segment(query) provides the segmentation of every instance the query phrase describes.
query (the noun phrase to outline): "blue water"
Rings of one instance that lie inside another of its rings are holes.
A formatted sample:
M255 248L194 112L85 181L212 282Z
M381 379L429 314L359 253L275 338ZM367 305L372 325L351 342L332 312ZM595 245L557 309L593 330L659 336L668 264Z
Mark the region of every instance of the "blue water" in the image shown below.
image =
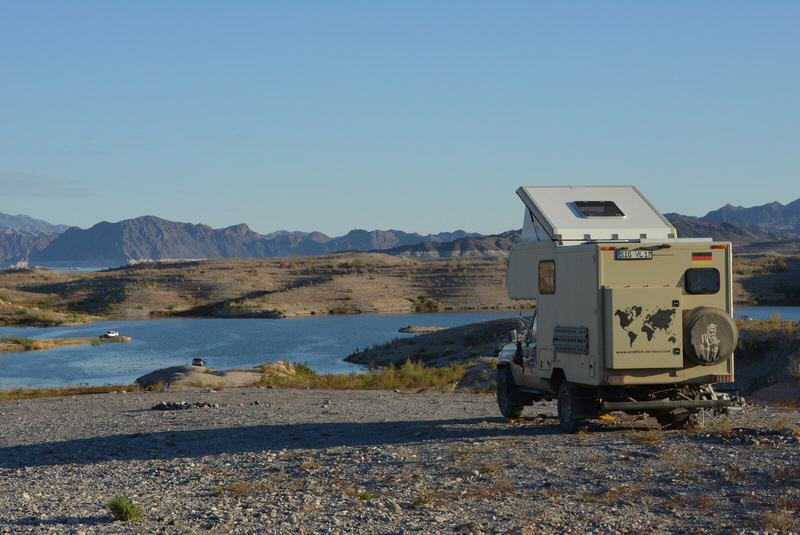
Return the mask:
M121 334L134 337L132 343L64 347L41 351L0 354L0 387L128 384L138 377L159 368L189 363L194 356L204 358L210 367L218 369L252 366L279 359L308 363L320 373L360 371L362 367L344 362L343 358L354 350L408 336L397 332L400 327L410 325L449 327L493 319L519 316L517 311L499 312L458 312L409 315L374 315L324 316L279 320L249 319L169 319L126 321L108 321L73 327L38 328L0 327L0 337L13 336L41 339L97 336L110 329L119 330ZM739 317L746 315L754 319L768 319L777 312L783 319L800 321L800 307L736 307L734 316Z
M734 307L734 317L738 319L744 316L748 316L752 319L763 320L771 319L773 315L778 314L782 320L789 320L800 321L800 307L796 306L768 306L746 307Z
M280 359L308 363L320 373L360 371L362 367L343 362L343 358L357 349L407 336L397 332L399 328L408 325L449 327L493 319L519 316L517 311L499 312L458 312L409 315L372 315L324 316L279 320L251 319L169 319L126 321L108 321L73 327L38 328L0 327L0 337L13 336L41 339L97 336L112 328L133 339L132 343L63 347L39 351L0 354L0 389L15 386L44 386L128 384L140 376L163 367L186 364L196 357L204 358L209 366L216 369L249 367Z

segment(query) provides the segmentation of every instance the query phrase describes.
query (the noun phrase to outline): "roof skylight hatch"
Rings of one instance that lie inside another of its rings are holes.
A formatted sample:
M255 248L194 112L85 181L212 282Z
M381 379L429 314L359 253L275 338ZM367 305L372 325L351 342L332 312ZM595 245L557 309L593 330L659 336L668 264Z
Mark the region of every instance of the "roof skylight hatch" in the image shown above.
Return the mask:
M577 209L583 217L624 217L625 215L619 207L612 201L575 201L574 204Z

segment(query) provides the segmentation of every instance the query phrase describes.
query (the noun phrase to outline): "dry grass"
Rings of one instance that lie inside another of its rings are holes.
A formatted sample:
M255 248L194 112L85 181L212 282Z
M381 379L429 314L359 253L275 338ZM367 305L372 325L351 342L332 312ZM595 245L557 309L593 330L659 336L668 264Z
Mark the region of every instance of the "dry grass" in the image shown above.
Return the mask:
M800 483L800 467L791 467L783 469L770 471L770 476L775 483L786 485Z
M560 502L562 497L568 493L564 488L560 487L552 486L547 486L541 490L541 495L549 501Z
M740 339L737 349L737 357L740 353L757 358L772 349L783 347L796 347L800 341L800 323L793 321L781 320L779 315L769 320L736 320L741 333Z
M356 497L361 500L365 502L368 502L374 499L375 497L373 493L367 490L361 490L356 493Z
M322 465L318 461L314 460L303 461L298 467L298 470L306 472L312 471L318 469Z
M725 473L724 479L728 482L734 482L741 481L745 476L745 471L741 467L737 466L731 466Z
M651 429L653 430L639 431L630 431L626 433L626 436L633 442L637 444L651 446L661 444L664 440L664 434L662 430L658 429Z
M765 530L786 531L792 531L800 529L800 518L797 513L787 509L779 509L765 512L761 517L760 522L760 527Z
M623 485L609 487L598 494L594 495L585 496L585 499L590 499L600 504L609 506L618 504L622 502L639 502L643 496L643 490L640 486L632 484L621 484Z
M418 362L406 361L402 366L374 369L362 374L333 374L319 375L306 365L294 364L295 371L294 375L276 376L265 372L260 385L278 387L358 390L389 390L430 389L444 391L452 391L465 374L465 367L458 365L442 368L429 368Z
M475 443L451 445L448 449L452 456L453 455L454 459L458 461L464 461L470 459L475 456L487 453L496 449L493 445L487 442L477 442Z
M415 507L420 508L426 507L432 504L434 499L434 493L431 491L421 486L417 491L415 496L412 502Z
M680 494L676 494L666 501L666 505L677 510L685 510L706 512L712 510L716 505L719 499L718 497L711 494L703 494L695 496L689 496Z
M262 480L236 480L214 488L213 493L218 496L226 495L243 497L257 495L269 492L282 491L298 492L303 490L304 484L303 480L295 477L291 477L282 470Z
M265 486L261 483L257 482L240 480L231 482L221 487L222 493L235 496L249 496L257 494L265 490Z
M480 473L485 474L489 474L497 472L505 469L505 466L502 464L494 462L487 462L482 464L477 468Z
M731 421L725 417L720 417L711 420L705 424L702 430L706 432L720 437L726 439L730 439L733 437L734 433Z
M31 399L53 397L95 394L99 394L124 391L131 392L137 392L142 390L138 385L106 385L104 386L67 387L35 389L21 388L6 390L0 390L0 402L5 401Z
M56 347L80 345L100 345L106 343L115 343L130 342L130 337L122 337L102 339L95 337L66 338L37 340L33 339L16 337L10 337L0 338L0 352L12 352L31 351L55 348Z
M687 444L679 448L664 448L660 450L658 458L660 466L665 466L669 467L679 476L684 476L697 473L699 471L703 454L698 448Z
M776 401L765 403L765 404L770 406L791 409L800 409L800 401L785 400L781 401Z

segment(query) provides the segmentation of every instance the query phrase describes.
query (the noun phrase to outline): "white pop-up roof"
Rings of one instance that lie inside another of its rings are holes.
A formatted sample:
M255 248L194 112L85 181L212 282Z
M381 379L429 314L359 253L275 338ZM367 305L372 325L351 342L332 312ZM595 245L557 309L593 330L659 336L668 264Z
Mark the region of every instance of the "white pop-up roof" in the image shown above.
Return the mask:
M550 240L567 244L571 242L673 239L677 237L675 229L663 215L652 205L635 186L544 186L519 187L517 193L525 204L527 209L522 238L526 240Z

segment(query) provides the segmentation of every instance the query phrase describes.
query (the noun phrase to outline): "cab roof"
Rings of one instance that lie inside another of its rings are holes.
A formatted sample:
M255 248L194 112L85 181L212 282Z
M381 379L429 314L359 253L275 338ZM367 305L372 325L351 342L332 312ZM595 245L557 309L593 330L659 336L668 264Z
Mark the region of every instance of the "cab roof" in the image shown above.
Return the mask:
M525 224L523 228L523 239L550 240L567 244L591 241L620 241L666 239L676 239L677 233L673 226L635 186L524 186L517 189L517 193L527 208Z

